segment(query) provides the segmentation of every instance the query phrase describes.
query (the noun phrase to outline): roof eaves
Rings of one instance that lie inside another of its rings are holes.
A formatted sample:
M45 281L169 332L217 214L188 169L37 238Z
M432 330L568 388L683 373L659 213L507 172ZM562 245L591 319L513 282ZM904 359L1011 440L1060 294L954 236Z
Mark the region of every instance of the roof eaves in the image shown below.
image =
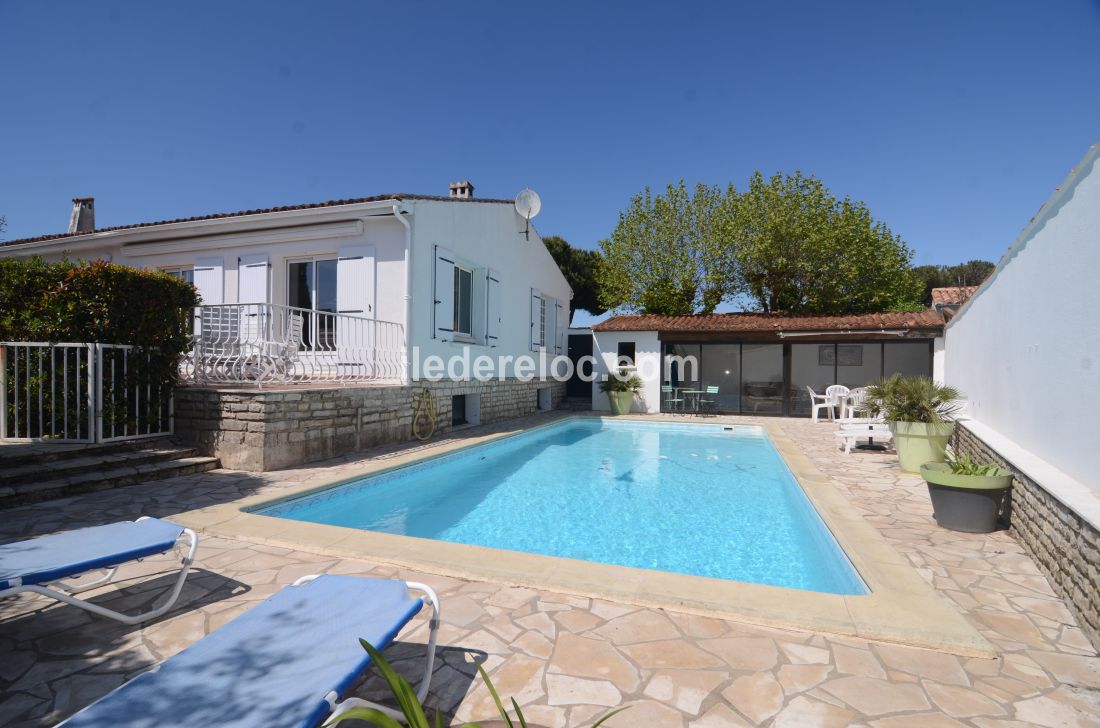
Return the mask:
M360 198L353 198L320 202L212 214L99 228L89 232L73 233L58 233L0 242L0 247L5 247L82 237L96 234L157 227L161 226L242 217L361 204L391 200L402 201L406 200L415 201L478 203L495 204L514 204L513 200L507 200L488 198L456 198L445 196L424 195L404 193L394 193Z

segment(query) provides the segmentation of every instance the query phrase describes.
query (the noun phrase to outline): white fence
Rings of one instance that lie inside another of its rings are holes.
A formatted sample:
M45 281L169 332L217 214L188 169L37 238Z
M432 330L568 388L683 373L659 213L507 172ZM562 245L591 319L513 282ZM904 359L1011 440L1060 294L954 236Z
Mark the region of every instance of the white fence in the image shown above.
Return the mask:
M172 386L151 377L154 353L125 345L85 343L0 342L0 439L61 442L108 442L172 433Z
M266 384L328 382L352 383L377 381L396 382L402 379L405 367L404 332L401 324L349 315L265 303L205 305L196 308L194 350L182 366L183 378L202 383L249 384L260 386Z

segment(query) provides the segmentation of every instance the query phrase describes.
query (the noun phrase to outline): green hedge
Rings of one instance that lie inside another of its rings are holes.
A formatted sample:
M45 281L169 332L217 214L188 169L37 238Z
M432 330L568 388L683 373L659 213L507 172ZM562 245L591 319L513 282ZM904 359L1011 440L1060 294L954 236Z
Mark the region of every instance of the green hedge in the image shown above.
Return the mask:
M190 348L192 310L199 300L194 287L167 274L98 261L48 263L39 258L22 259L0 258L0 341L88 342L122 344L153 348L168 356L177 357Z
M199 298L193 286L166 274L97 261L48 263L38 258L24 259L0 259L0 341L29 342L122 344L137 347L128 353L115 349L104 350L100 378L103 394L102 414L105 431L133 434L159 431L152 423L165 422L173 387L178 382L180 357L191 348L192 311ZM8 410L0 414L7 419L9 432L17 432L19 424L34 437L57 437L58 423L68 421L79 437L88 437L92 426L78 383L87 379L87 355L78 361L75 349L30 350L11 347L2 359L7 383Z

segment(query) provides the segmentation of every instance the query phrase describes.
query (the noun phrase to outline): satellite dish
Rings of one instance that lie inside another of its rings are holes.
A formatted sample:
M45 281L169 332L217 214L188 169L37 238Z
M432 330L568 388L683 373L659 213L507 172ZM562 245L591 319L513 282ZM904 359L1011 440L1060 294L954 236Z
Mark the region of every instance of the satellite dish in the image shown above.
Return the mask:
M525 219L526 225L524 233L525 238L529 240L529 224L531 219L538 215L541 209L541 200L538 194L529 188L524 188L515 198L515 207L518 214Z

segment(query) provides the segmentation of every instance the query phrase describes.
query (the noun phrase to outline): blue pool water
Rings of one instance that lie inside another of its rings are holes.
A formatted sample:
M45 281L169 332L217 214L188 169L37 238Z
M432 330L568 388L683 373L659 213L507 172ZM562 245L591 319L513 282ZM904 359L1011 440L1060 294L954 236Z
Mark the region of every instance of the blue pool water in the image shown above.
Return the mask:
M575 419L339 485L311 495L257 509L259 513L291 519L613 564L841 594L865 594L867 589L761 428L741 425L729 431L718 425L706 425Z

